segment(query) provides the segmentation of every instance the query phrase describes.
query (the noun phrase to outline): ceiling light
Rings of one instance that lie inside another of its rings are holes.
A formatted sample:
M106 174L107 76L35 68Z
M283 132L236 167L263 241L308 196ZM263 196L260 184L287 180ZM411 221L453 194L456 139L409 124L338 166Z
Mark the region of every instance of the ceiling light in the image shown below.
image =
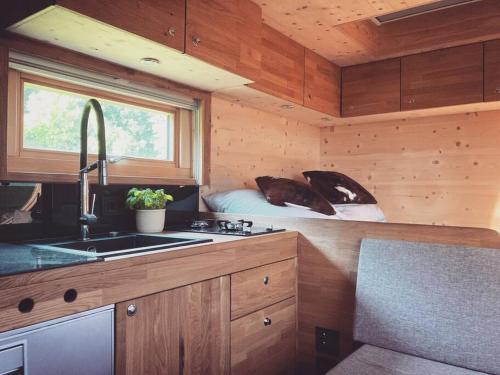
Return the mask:
M156 58L150 57L145 57L140 59L140 62L145 65L156 65L160 64L160 60Z

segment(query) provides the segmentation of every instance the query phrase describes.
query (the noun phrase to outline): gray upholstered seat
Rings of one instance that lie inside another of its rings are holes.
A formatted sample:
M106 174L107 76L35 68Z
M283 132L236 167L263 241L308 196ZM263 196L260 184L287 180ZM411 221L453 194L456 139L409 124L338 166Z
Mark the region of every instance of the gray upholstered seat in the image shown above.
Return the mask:
M354 328L354 340L369 345L356 352L330 374L352 375L369 374L470 374L483 373L500 375L500 250L449 245L372 239L364 239L361 246L356 291L356 308ZM411 370L427 366L433 371L425 372Z
M474 371L437 362L369 345L364 345L354 353L334 368L327 373L327 375L477 375L486 373Z

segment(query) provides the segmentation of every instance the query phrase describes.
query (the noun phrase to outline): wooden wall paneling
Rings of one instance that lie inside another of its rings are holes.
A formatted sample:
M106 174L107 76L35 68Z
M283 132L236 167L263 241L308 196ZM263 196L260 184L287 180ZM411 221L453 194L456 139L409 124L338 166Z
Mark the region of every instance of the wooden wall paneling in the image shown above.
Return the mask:
M305 71L304 94L304 106L336 117L340 117L340 68L331 62L310 50L306 48L305 53Z
M116 345L116 372L125 375L167 373L196 374L210 374L217 375L230 373L230 326L229 307L230 303L229 276L226 276L123 302L116 305ZM137 308L135 315L128 316L127 307L132 304Z
M295 374L296 352L296 298L293 297L238 319L231 322L231 362L232 374L244 375L257 374L271 375L282 374ZM267 318L271 320L271 325L264 325L263 321Z
M262 52L261 71L260 78L249 86L254 88L301 105L304 103L304 66L305 48L301 45L267 25L263 23L261 44Z
M478 43L469 45L445 49L414 55L403 57L401 61L401 110L409 110L479 102L483 102L483 43Z
M359 249L362 238L378 238L424 242L431 242L495 248L500 249L500 238L499 233L489 229L457 227L341 221L334 220L273 217L273 225L299 231L298 284L298 317L299 323L298 340L299 344L298 361L300 374L315 374L317 357L321 357L325 363L330 361L331 365L349 355L353 350L352 330ZM315 346L315 327L324 327L340 333L338 354L330 356L316 353ZM229 218L236 219L238 215L211 213L204 213L203 217ZM254 221L255 225L263 225L269 221L268 217L251 216L250 220Z
M84 1L74 0L55 0L55 3L82 14L113 26L141 36L177 50L184 52L186 0L171 0L167 1L155 0L88 0Z
M360 183L376 197L389 222L466 226L500 229L499 193L500 179L500 150L498 146L500 142L500 110L492 111L377 122L348 126L338 126L321 129L321 169L337 171L348 175Z
M299 179L303 179L301 173L305 170L318 167L319 162L318 145L320 132L319 128L234 103L216 97L212 99L211 162L210 166L211 184L202 188L202 196L208 193L238 188L256 188L255 178L262 175L271 175Z
M484 101L500 101L500 40L495 40L484 43Z
M261 12L260 7L248 0L227 1L223 0L187 0L186 47L186 53L222 68L254 80L259 76L260 64L260 46Z
M6 46L0 45L0 179L5 179L7 172L7 132L8 124L7 126L8 100L8 58L9 50Z
M54 4L54 0L18 0L16 1L5 1L0 3L0 29L4 30L3 29L19 21L44 9Z
M367 115L388 112L396 112L400 110L400 88L401 70L400 59L394 59L342 68L342 116L346 117L353 116Z

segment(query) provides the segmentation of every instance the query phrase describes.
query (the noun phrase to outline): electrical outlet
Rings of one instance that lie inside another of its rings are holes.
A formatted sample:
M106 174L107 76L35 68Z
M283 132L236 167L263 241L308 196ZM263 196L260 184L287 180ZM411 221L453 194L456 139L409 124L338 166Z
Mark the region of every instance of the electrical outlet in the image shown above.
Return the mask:
M324 328L320 327L316 327L316 352L322 353L334 356L339 356L339 346L340 333L337 331L331 330Z

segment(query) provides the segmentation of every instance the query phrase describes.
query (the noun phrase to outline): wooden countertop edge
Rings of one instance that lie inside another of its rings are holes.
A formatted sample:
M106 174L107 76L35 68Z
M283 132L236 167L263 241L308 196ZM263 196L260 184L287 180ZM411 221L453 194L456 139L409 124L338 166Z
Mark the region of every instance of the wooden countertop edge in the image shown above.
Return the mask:
M233 237L227 239L228 236L214 235L203 235L207 238L213 238L214 242L191 245L175 250L166 249L165 251L109 261L104 261L86 264L80 264L72 266L65 266L46 270L34 271L18 274L4 276L0 277L0 290L46 282L69 277L82 276L95 273L108 271L140 265L154 263L172 259L192 256L240 247L253 246L269 242L298 237L298 231L286 231L251 237Z

